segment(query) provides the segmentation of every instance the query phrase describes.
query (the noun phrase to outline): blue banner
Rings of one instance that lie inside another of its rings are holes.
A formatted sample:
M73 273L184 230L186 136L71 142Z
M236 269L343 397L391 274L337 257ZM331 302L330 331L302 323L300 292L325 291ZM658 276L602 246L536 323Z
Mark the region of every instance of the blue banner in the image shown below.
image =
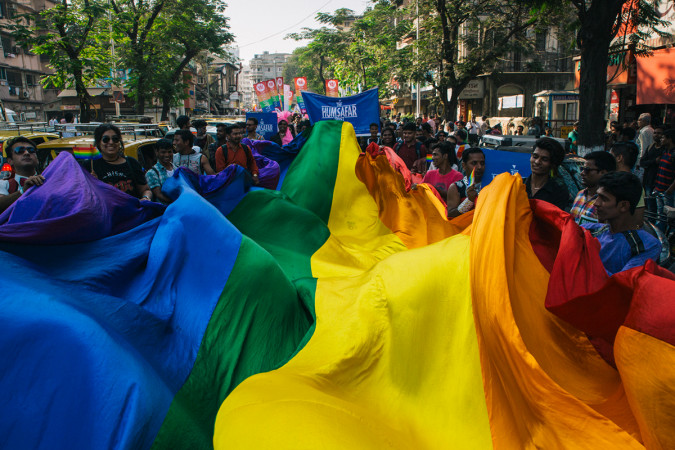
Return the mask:
M277 114L273 112L272 113L254 112L246 112L246 121L250 118L256 118L258 121L257 133L263 136L267 141L278 132L277 123Z
M322 120L340 120L350 122L353 126L357 136L370 136L369 127L371 123L375 123L379 124L379 98L378 89L374 88L360 94L348 97L337 98L325 96L303 91L302 94L309 118L312 124Z
M485 155L486 167L482 182L484 186L488 184L498 175L505 172L511 173L513 175L517 174L523 177L528 177L531 173L530 160L531 152L524 153L482 148Z

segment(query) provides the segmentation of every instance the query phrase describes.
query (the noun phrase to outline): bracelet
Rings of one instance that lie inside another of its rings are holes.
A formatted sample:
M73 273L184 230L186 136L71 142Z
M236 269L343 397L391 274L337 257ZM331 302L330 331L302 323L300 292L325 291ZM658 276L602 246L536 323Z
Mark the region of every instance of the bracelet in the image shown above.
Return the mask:
M458 212L462 214L468 212L474 208L475 204L467 197L457 208Z
M146 195L145 195L140 198L144 198L148 200L151 200L151 198Z

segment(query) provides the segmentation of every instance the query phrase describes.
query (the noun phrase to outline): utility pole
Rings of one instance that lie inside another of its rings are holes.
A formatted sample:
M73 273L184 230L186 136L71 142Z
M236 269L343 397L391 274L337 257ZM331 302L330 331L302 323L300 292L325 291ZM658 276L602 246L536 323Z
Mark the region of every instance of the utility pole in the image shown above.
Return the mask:
M416 0L416 45L415 49L416 51L417 61L419 64L419 0ZM416 83L416 112L415 119L420 116L421 108L420 82L418 80Z

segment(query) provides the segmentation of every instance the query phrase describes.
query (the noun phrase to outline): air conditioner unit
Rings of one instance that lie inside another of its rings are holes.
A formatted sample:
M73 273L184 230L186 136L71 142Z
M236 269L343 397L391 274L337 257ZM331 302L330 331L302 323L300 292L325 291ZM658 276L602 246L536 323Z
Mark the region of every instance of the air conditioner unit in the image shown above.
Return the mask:
M22 97L26 99L30 97L30 92L28 90L24 90L23 92L22 90Z

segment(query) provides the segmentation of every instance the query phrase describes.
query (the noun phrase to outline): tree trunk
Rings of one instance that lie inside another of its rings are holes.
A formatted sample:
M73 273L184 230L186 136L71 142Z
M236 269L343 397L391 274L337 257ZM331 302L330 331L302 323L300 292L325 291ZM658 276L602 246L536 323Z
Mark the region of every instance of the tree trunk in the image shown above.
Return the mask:
M167 121L168 119L170 109L171 105L172 97L171 95L165 95L167 94L163 95L162 96L162 100L163 104L162 106L161 121Z
M142 74L138 79L137 84L137 89L135 103L135 111L137 115L144 115L146 95L145 90L145 78Z
M579 142L578 153L582 156L591 151L603 150L605 141L604 131L605 125L608 53L611 41L613 37L612 28L623 3L622 1L602 1L596 0L586 12L577 39L581 51L580 68L579 107Z
M73 74L75 81L75 87L80 107L80 117L79 119L80 123L89 123L91 119L90 114L90 98L85 84L83 80L83 76L81 67L77 67L73 70Z

